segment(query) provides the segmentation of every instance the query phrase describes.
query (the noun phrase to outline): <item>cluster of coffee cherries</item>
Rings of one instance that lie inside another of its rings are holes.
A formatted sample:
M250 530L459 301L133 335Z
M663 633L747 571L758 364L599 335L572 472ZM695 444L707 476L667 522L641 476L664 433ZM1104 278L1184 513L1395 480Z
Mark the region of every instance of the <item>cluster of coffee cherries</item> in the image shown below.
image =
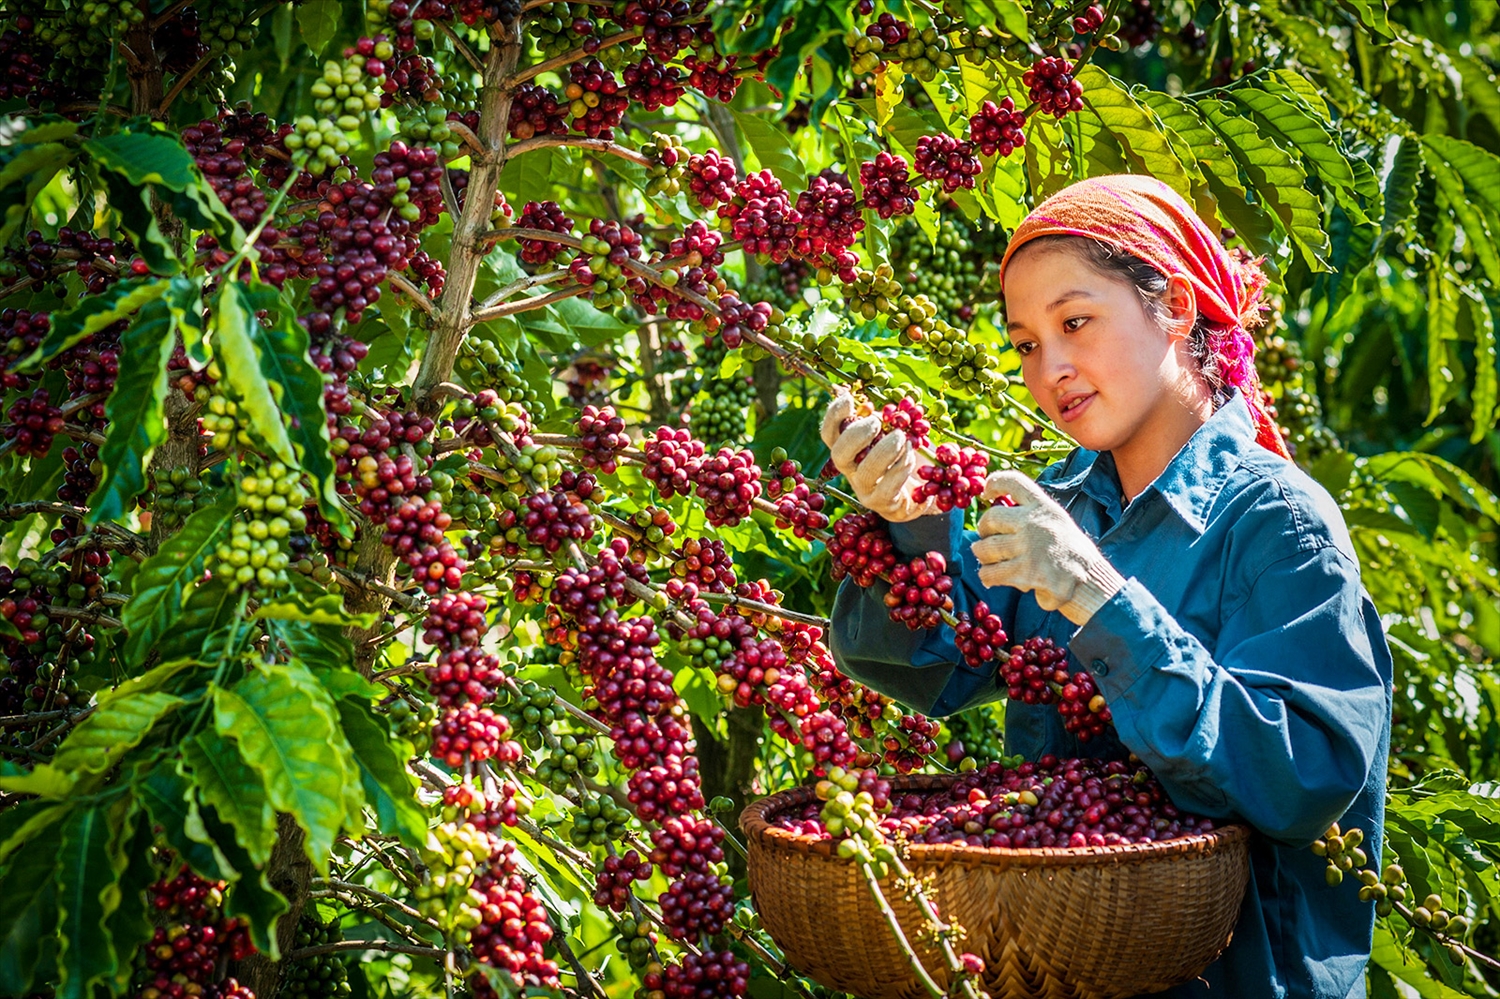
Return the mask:
M876 834L886 838L902 834L911 844L953 844L994 848L1086 848L1163 841L1212 831L1214 822L1179 811L1148 769L1137 763L1080 758L1062 759L1049 754L1034 762L995 761L961 776L939 792L889 792L890 810L876 818ZM848 821L831 825L816 802L773 817L779 826L804 835L838 837L848 829Z
M272 462L259 474L252 469L236 481L237 504L248 516L232 522L230 537L217 546L211 571L217 576L226 580L232 589L248 588L255 592L272 592L290 585L286 571L291 562L287 539L306 530L308 521L303 509L309 498L298 471L289 469L281 462Z
M1055 56L1039 58L1023 75L1023 82L1029 89L1030 99L1041 107L1042 111L1060 119L1069 113L1083 110L1083 85L1073 77L1073 64L1064 58Z
M982 495L988 470L988 457L976 449L945 443L935 449L935 463L920 465L916 471L922 481L913 487L912 499L921 503L931 498L941 511L967 508L973 500Z
M247 928L239 919L221 914L227 883L204 880L183 865L174 876L161 878L149 887L149 901L158 921L149 942L143 946L144 965L136 971L131 992L132 999L176 999L191 995L234 995L238 999L253 999L253 995L231 978L222 978L225 962L242 961L254 953Z
M862 163L860 167L860 180L864 193L864 206L873 210L883 219L912 214L921 195L910 182L910 174L906 160L898 155L883 151L873 160Z
M983 156L1007 156L1025 144L1024 128L1026 121L1024 113L1016 110L1014 100L1007 96L997 104L987 99L970 119L970 140Z
M336 953L323 953L289 962L283 974L278 994L289 996L293 999L341 999L352 994L347 966ZM294 950L339 942L344 937L337 919L323 924L307 907L299 921L293 942Z
M943 622L943 614L952 612L954 606L951 594L954 584L953 578L947 574L946 558L939 552L929 552L904 564L898 564L889 571L890 586L884 598L892 620L914 630L939 627Z
M705 505L705 515L712 526L733 526L748 517L762 491L760 471L751 452L744 450L735 452L723 447L713 455L707 455L702 443L693 438L689 429L664 427L642 442L645 460L643 475L656 486L665 499L694 492Z
M926 179L941 183L943 191L950 194L960 189L972 189L982 168L970 142L956 139L946 133L919 137L914 154L914 165L918 174Z
M1066 729L1085 743L1112 730L1112 717L1106 701L1091 674L1081 670L1069 673L1068 651L1047 638L1033 637L1013 647L1008 657L1000 662L1000 673L1010 699L1029 704L1057 704Z
M582 241L582 248L569 266L573 279L590 289L590 296L596 308L604 309L625 307L630 293L645 292L645 280L626 269L627 261L642 259L641 236L636 231L613 220L593 219L590 224L590 232Z

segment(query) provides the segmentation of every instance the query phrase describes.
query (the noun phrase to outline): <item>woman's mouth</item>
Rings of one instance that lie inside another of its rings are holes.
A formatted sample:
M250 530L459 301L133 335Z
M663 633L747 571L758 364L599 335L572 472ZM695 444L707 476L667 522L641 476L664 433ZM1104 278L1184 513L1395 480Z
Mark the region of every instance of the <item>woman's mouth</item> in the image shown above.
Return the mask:
M1092 401L1096 397L1096 393L1087 393L1089 394L1071 397L1061 409L1059 415L1064 422L1070 422L1076 419L1088 408Z

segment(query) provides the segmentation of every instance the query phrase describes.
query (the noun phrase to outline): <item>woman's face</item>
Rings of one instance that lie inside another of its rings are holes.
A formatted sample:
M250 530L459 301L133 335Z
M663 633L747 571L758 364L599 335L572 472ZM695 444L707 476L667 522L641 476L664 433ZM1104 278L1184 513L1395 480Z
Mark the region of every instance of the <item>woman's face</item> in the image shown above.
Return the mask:
M1021 249L1006 267L1004 289L1009 339L1022 357L1022 373L1028 389L1056 426L1090 451L1118 450L1142 431L1183 373L1170 336L1147 312L1138 291L1128 282L1100 273L1064 245Z

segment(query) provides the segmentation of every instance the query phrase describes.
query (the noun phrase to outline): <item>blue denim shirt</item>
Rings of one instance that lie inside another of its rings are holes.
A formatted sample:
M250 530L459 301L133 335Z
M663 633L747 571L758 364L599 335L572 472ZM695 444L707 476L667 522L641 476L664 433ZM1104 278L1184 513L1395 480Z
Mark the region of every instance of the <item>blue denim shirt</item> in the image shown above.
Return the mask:
M1082 744L1065 732L1054 706L1007 703L1004 737L1010 753L1115 756L1131 750L1151 767L1180 807L1205 816L1248 822L1253 828L1250 883L1231 945L1199 980L1161 994L1176 997L1310 997L1336 999L1365 995L1363 970L1371 948L1374 908L1358 901L1354 884L1326 887L1322 860L1305 848L1334 821L1366 829L1371 858L1379 858L1391 709L1392 662L1377 612L1360 583L1358 562L1339 510L1330 495L1300 469L1257 445L1247 407L1236 395L1201 427L1150 486L1124 507L1111 455L1078 449L1038 478L1128 581L1081 629L1016 589L983 587L959 511L890 527L903 558L937 550L949 558L958 610L982 600L1001 617L1013 641L1044 635L1070 648L1073 670L1088 669L1108 701L1118 738ZM914 632L888 620L880 581L866 591L847 579L837 594L830 637L832 653L843 672L926 713L944 715L1005 696L994 663L976 671L961 663L950 627Z

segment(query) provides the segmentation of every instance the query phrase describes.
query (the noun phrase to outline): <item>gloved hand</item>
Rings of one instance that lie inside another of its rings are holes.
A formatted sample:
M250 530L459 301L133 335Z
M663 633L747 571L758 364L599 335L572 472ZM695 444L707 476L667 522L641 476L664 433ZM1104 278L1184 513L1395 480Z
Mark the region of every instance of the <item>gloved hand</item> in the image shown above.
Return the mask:
M1125 584L1125 580L1064 509L1030 478L1017 471L996 471L987 478L984 493L986 500L1007 493L1016 506L995 505L983 514L977 527L981 538L973 544L973 552L980 565L978 576L986 586L1007 586L1034 593L1039 606L1046 611L1058 610L1074 624L1082 626Z
M826 410L821 427L821 437L829 447L834 465L847 479L857 499L866 507L889 522L904 522L940 512L933 498L918 503L911 498L912 489L921 481L915 472L920 464L931 464L917 454L902 431L894 430L884 435L861 462L856 456L880 435L882 423L878 414L860 418L841 431L840 426L855 415L855 402L851 395L840 391Z

